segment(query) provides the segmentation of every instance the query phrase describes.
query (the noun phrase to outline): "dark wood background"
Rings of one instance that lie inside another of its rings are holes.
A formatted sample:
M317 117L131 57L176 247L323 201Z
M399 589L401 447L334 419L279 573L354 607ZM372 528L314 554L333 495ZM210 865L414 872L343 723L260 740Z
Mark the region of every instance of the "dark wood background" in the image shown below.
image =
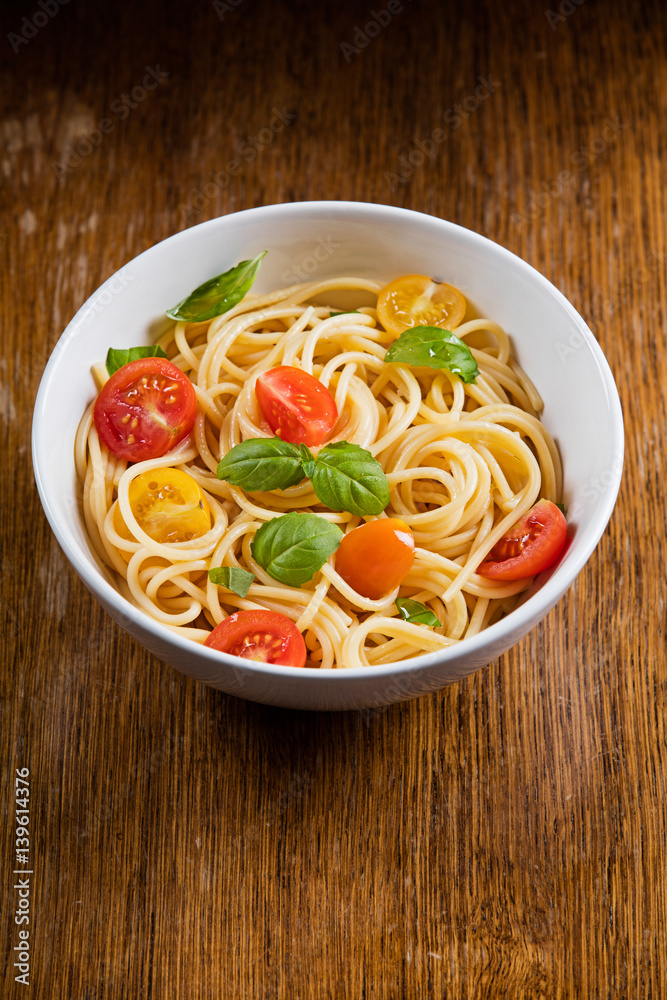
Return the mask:
M365 27L387 4L225 2L93 4L38 0L13 7L0 37L2 53L2 360L0 405L2 462L2 903L2 997L71 998L465 998L659 998L667 995L665 540L665 387L667 34L662 3L578 1L465 5L406 2L377 33ZM601 544L570 592L537 630L502 659L439 694L377 713L303 714L247 704L189 681L134 644L93 601L66 562L41 512L30 465L30 413L44 363L68 320L101 282L136 254L188 225L249 206L319 198L368 200L406 206L463 224L510 248L550 278L592 324L617 378L627 422L626 472L617 508ZM31 771L31 986L14 983L14 768ZM225 165L256 136L262 149L225 181ZM130 108L125 99L150 70L167 75ZM262 142L275 110L295 116L270 142ZM439 127L444 134L419 164L419 146Z

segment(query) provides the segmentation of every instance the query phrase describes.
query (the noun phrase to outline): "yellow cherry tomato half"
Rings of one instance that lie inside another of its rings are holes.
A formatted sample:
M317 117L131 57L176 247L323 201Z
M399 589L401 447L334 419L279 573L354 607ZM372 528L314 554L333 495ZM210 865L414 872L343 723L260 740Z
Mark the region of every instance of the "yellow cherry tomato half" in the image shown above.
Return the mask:
M398 519L383 518L365 523L344 535L335 556L335 569L348 585L361 595L374 600L379 599L399 586L411 568L414 560L415 546L413 534L407 524Z
M452 330L462 322L466 309L466 300L460 291L453 286L422 275L407 275L395 279L381 290L377 303L377 312L379 321L388 332L398 335L407 329L417 326L433 326Z
M210 506L203 492L193 478L183 471L172 468L158 468L140 475L131 482L129 489L130 506L140 528L157 543L169 543L189 541L205 534L211 528L211 515ZM132 538L118 506L114 513L114 526L121 537Z

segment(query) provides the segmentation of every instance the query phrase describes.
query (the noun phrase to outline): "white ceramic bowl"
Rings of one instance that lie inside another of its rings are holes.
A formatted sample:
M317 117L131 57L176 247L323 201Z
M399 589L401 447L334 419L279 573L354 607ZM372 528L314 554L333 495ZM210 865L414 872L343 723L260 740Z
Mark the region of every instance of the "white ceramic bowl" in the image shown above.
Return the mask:
M41 501L55 535L75 570L102 605L135 639L182 672L216 688L251 700L293 708L334 710L381 706L436 690L494 660L531 630L564 594L593 552L611 515L619 487L623 457L623 423L618 394L606 360L585 322L554 286L525 262L487 239L445 221L408 210L372 204L341 202L307 202L255 208L206 222L170 238L138 256L103 284L78 312L61 337L46 367L36 402L33 426L33 462ZM262 292L302 280L352 274L386 281L405 273L430 273L459 287L480 312L499 322L510 334L518 359L545 400L544 420L557 441L564 464L565 496L573 541L555 571L538 580L527 600L509 616L477 635L443 651L387 666L326 671L266 665L230 657L181 638L130 605L105 578L91 554L79 507L72 450L77 424L94 391L89 367L105 358L108 348L148 343L170 307L208 278L268 248L254 291Z

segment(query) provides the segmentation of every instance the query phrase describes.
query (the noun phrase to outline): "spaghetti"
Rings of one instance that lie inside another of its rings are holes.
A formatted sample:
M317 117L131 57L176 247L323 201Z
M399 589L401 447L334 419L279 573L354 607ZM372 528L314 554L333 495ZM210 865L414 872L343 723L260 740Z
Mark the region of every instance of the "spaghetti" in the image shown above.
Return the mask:
M508 335L494 320L474 318L457 325L455 335L468 345L480 371L475 383L466 384L452 371L385 363L384 354L396 336L383 330L375 307L361 306L356 313L332 314L332 306L318 304L343 292L376 296L383 286L365 279L343 278L283 288L268 295L248 295L227 313L207 322L176 322L159 342L170 360L191 378L197 398L197 414L192 433L164 457L129 464L113 455L99 439L90 407L80 423L75 448L77 473L82 484L84 521L95 553L124 597L174 632L203 644L213 627L237 610L267 609L287 616L304 636L310 668L363 667L394 662L441 649L472 636L512 610L532 580L500 581L483 578L475 570L504 535L542 497L556 501L561 495L561 466L556 446L539 418L543 402L512 356ZM257 375L282 364L313 374L334 396L339 416L329 443L344 440L366 448L382 466L391 490L389 505L380 517L398 518L410 527L416 544L414 563L400 586L379 599L364 598L342 579L331 556L310 582L296 588L276 581L255 559L250 545L261 524L290 511L312 512L348 532L363 522L363 517L324 508L308 479L284 490L249 493L215 476L220 458L245 439L270 437L253 391ZM130 501L131 483L144 473L164 468L186 471L202 490L210 511L210 527L203 534L186 541L158 542L141 528ZM223 566L245 569L255 576L245 598L211 582L208 570ZM400 619L395 602L400 595L429 607L441 624L435 628Z

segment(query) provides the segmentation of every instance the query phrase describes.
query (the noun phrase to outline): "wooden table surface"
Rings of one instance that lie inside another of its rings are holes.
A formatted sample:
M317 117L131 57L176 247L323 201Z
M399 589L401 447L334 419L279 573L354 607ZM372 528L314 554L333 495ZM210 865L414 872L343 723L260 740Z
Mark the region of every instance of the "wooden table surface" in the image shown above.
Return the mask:
M2 996L46 998L249 998L659 998L667 995L665 540L666 234L667 35L663 5L586 0L465 6L379 0L378 6L254 0L101 5L27 0L6 20L2 42L2 428L2 828ZM306 714L248 704L190 681L136 645L91 598L63 556L40 509L30 462L30 419L41 371L65 324L100 283L136 254L189 225L250 206L319 198L368 200L414 208L462 224L510 248L553 281L590 323L614 371L624 407L627 447L624 481L610 527L576 583L541 626L503 658L440 693L374 713ZM15 982L20 925L16 924L14 777L24 767L30 771L30 986ZM241 171L230 175L225 166L248 145ZM277 113L286 119L282 131L269 130Z

